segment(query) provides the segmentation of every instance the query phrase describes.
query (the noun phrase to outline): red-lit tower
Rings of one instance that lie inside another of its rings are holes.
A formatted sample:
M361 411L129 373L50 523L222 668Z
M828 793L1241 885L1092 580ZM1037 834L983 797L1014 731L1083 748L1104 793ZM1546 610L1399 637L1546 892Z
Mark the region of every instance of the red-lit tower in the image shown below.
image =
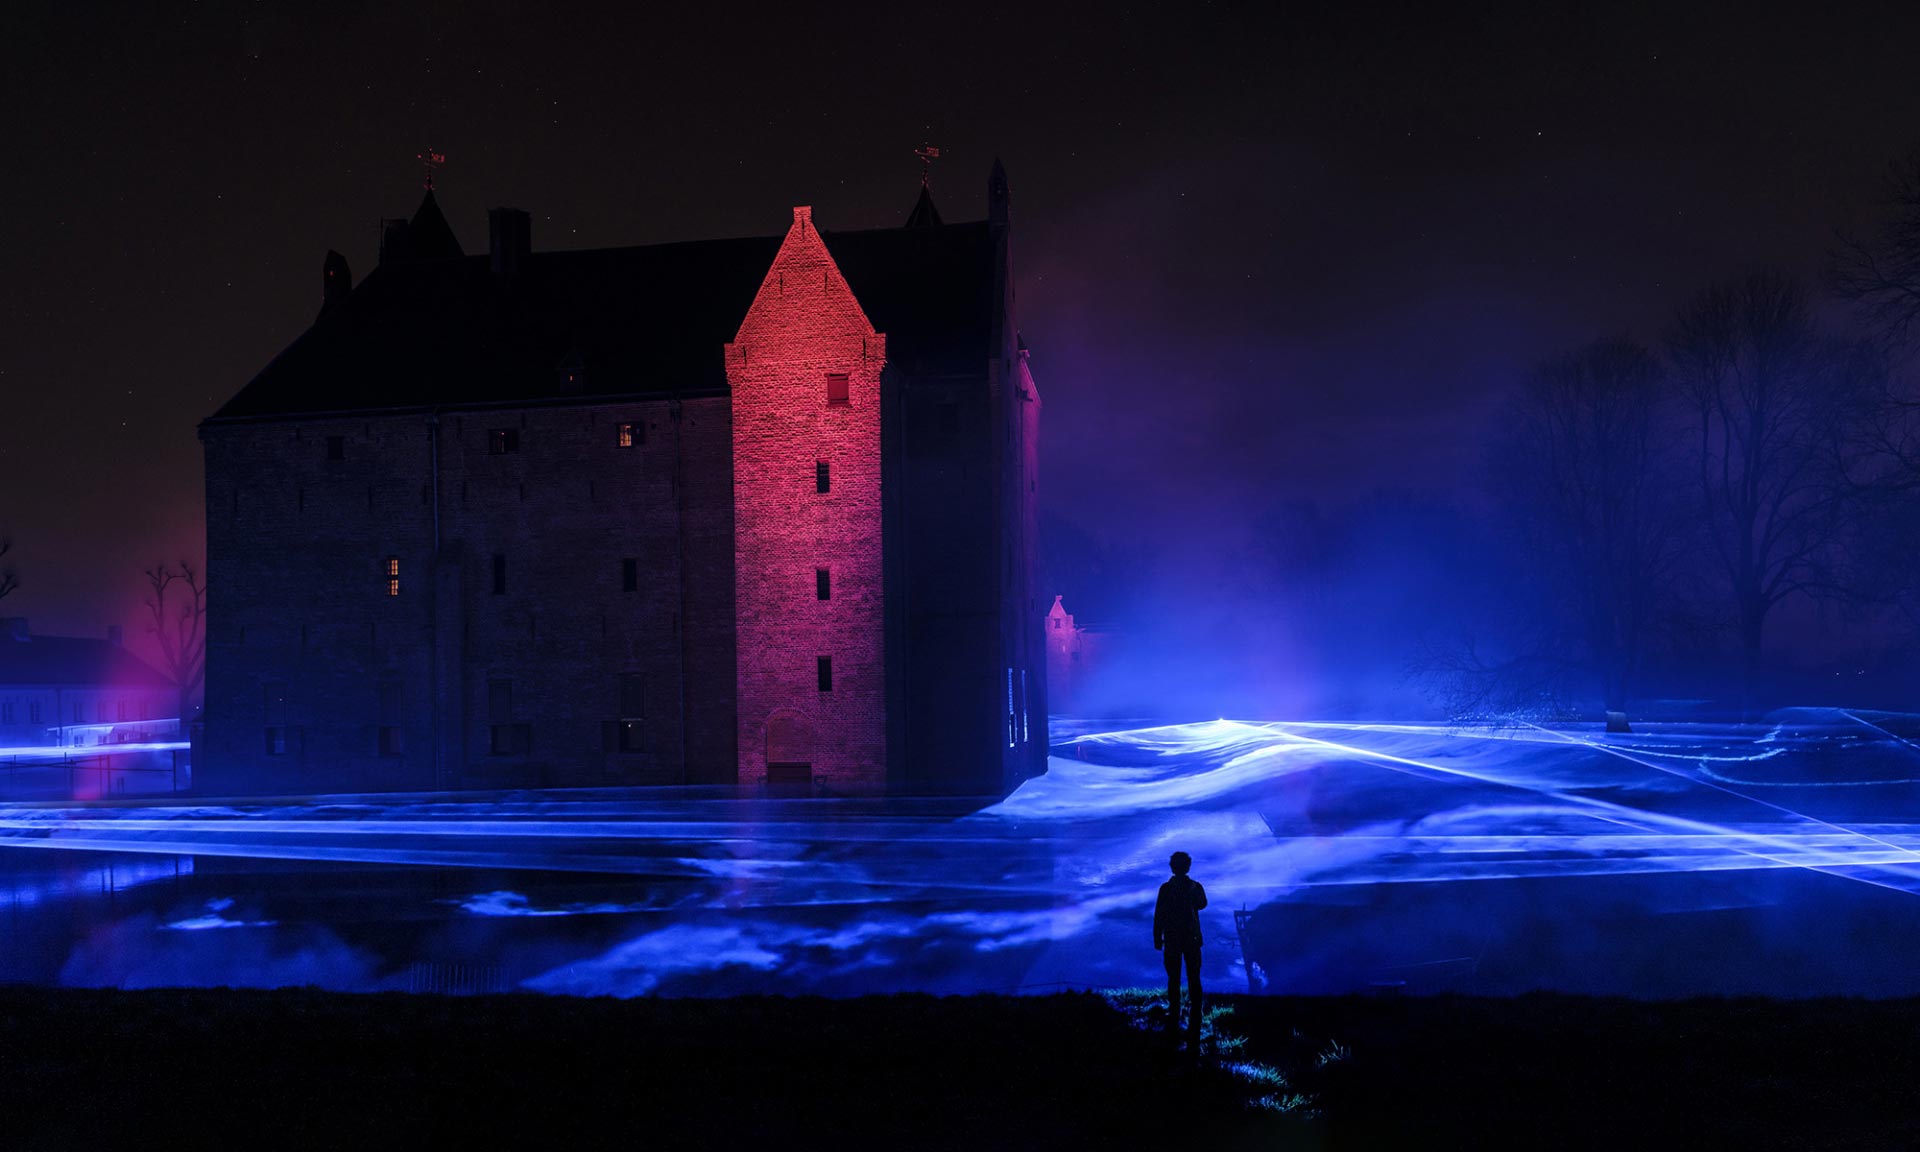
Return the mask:
M882 523L881 374L887 351L812 222L809 207L795 207L790 229L725 357L733 411L739 784L811 786L838 792L878 793L887 790L887 694Z

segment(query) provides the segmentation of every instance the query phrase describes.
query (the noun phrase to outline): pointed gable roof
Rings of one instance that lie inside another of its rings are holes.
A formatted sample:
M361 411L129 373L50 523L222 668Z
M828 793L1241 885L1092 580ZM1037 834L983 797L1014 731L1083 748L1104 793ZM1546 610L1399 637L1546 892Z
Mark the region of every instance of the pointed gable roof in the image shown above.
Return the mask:
M407 227L412 259L458 258L464 256L464 251L439 206L433 191L430 187Z
M929 186L923 182L915 204L904 226L910 229L934 226L940 226L943 222L931 196Z
M796 323L805 331L804 340L811 341L835 335L871 336L878 332L866 314L860 298L827 245L825 236L813 223L810 206L794 206L791 225L761 283L741 325L728 343L754 339L770 330L784 344Z

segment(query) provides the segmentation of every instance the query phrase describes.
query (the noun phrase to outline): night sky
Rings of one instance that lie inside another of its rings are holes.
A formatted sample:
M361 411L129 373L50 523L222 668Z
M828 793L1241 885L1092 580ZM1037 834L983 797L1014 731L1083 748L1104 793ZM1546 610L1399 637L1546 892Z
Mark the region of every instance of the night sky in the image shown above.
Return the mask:
M379 218L410 214L420 197L419 150L448 153L438 195L469 253L485 251L485 209L504 202L532 212L535 248L592 247L782 232L792 204L809 203L827 228L897 225L917 191L916 145L939 145L934 194L947 220L982 217L988 166L1000 155L1011 177L1022 321L1043 399L1043 511L1101 546L1152 548L1195 596L1234 563L1263 507L1292 498L1341 508L1380 490L1475 500L1484 432L1503 392L1539 356L1613 332L1654 339L1673 310L1704 283L1771 262L1816 277L1835 228L1867 224L1883 166L1920 141L1920 11L1913 5L1588 6L1571 18L1544 5L1445 18L1344 3L1040 8L892 3L870 11L704 5L386 4L10 4L0 16L0 527L12 533L23 586L0 610L32 617L36 631L137 630L142 566L201 551L201 421L314 319L327 248L372 271Z

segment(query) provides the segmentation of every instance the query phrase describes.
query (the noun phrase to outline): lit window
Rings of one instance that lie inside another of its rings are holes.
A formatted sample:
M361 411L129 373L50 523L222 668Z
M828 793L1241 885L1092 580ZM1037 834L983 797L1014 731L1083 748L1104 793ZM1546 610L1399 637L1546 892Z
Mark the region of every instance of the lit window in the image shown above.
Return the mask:
M823 693L832 691L832 667L831 656L818 656L817 661L817 676L818 690Z
M816 492L820 494L828 494L831 489L830 464L825 461L817 461L816 466Z
M831 581L830 570L826 568L818 568L816 572L816 598L821 601L831 600Z
M637 591L638 581L638 563L636 558L628 558L622 560L622 582L623 592L632 593Z
M493 429L488 432L488 446L489 454L499 455L517 453L519 446L517 429Z
M850 398L849 375L842 373L836 373L827 375L827 403L832 406L846 406L850 404Z
M619 423L617 427L617 447L624 449L631 448L644 443L644 424L628 423Z
M398 557L390 556L384 561L383 570L385 580L386 594L391 597L397 597L400 593L400 563Z

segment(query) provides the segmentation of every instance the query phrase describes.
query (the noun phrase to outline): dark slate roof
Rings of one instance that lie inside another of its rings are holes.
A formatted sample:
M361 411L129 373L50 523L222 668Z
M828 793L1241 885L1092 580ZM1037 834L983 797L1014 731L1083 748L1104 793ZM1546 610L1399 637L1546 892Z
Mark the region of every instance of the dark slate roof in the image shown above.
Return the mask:
M0 633L0 684L115 688L170 689L175 686L170 679L117 644L104 639L43 636L32 636L24 640Z
M671 392L724 394L724 344L733 338L782 241L778 236L580 251L534 252L510 281L493 273L489 256L393 261L380 266L340 305L326 312L210 419L218 422L316 413L545 402ZM990 358L994 260L987 222L932 227L821 234L876 329L887 335L891 363L910 373L983 373ZM582 378L569 384L564 365L582 364Z

